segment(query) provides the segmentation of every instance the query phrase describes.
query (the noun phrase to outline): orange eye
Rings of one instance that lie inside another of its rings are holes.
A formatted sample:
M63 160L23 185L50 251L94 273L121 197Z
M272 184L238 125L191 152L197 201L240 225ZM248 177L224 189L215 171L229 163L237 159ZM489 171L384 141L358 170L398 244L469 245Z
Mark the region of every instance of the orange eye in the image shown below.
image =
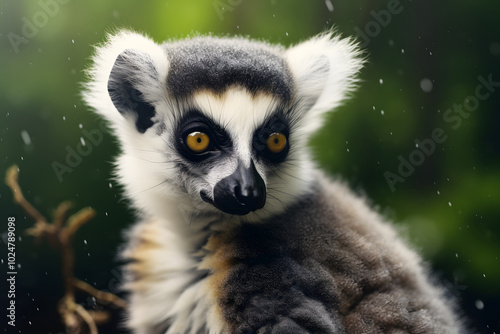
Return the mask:
M268 137L267 142L267 148L273 153L279 153L283 151L286 145L287 141L287 139L285 135L281 133L273 133Z
M208 135L204 133L200 132L193 132L188 135L186 139L186 143L190 150L191 150L195 153L203 153L208 148L210 141L210 139Z

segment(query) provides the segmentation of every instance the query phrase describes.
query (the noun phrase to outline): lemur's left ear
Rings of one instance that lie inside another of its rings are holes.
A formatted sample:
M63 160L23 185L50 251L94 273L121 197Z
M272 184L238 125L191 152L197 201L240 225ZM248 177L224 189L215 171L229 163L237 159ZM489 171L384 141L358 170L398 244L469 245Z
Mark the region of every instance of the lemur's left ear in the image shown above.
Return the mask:
M93 66L89 71L90 80L84 95L84 99L110 122L112 127L132 126L138 131L143 133L154 124L153 118L156 114L155 107L165 95L165 80L168 69L168 60L165 50L149 38L130 31L120 31L117 35L108 35L108 42L96 49Z
M356 75L362 67L364 60L356 43L350 39L342 39L338 36L334 36L334 32L328 32L317 36L288 49L285 56L295 80L298 97L300 101L299 110L307 121L305 125L305 132L311 132L317 129L321 124L321 115L325 112L333 109L339 105L354 88L357 80Z

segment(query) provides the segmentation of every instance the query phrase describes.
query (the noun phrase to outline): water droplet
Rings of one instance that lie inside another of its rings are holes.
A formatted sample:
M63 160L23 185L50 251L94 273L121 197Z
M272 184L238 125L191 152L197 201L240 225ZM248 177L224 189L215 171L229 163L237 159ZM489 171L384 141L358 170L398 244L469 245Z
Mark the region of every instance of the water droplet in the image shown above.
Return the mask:
M383 116L385 114L384 110L381 110L381 115Z
M21 156L21 160L24 160L23 156Z
M458 255L458 253L455 254L456 258L460 257Z
M84 240L84 244L87 245L87 240Z
M440 195L440 191L438 189L437 194L438 195Z
M83 126L80 122L79 127L81 130L83 127Z
M379 79L379 83L382 84L383 84L383 79L381 79L383 78Z
M449 207L452 207L452 203L450 202L448 202Z
M74 39L71 40L74 45L75 40L74 42Z
M30 326L31 325L32 325L31 321L28 321Z
M66 58L69 60L70 60L70 57Z
M375 106L371 107L374 109L372 110L376 110L376 107Z
M476 300L475 303L476 308L479 310L483 310L484 308L484 304L482 300Z
M108 216L108 214L109 213L105 212L105 215Z
M29 134L26 130L22 130L21 132L21 136L23 141L25 145L30 145L31 143L31 139Z
M484 273L483 275L484 279L486 276Z
M404 54L405 52L405 50L403 49L401 49L401 53Z
M288 32L286 32L286 36L288 36Z
M347 152L350 152L349 148L347 148Z
M334 10L334 7L331 1L329 0L325 0L326 5L328 10L331 12L335 11Z
M88 257L90 257L90 253L88 253Z
M65 115L64 117L63 115L63 121L67 120L66 119Z
M108 184L109 188L112 188L112 183L110 183Z
M423 91L427 93L431 92L433 88L433 84L431 80L427 78L423 78L420 82L420 86Z
M80 137L80 141L83 146L86 146L86 143L83 137Z

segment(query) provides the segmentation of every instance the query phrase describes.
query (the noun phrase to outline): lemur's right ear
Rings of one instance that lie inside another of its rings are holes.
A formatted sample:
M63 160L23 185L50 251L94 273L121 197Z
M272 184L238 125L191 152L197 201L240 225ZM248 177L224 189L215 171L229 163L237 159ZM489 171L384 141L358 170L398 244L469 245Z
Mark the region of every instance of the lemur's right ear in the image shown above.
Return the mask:
M143 133L154 124L154 118L156 114L155 108L165 94L165 84L168 67L168 60L165 50L153 41L139 34L127 31L122 31L117 34L108 36L108 42L101 46L97 47L93 66L88 72L90 80L84 93L84 98L89 105L94 108L108 120L113 127L123 126L133 126L138 132Z

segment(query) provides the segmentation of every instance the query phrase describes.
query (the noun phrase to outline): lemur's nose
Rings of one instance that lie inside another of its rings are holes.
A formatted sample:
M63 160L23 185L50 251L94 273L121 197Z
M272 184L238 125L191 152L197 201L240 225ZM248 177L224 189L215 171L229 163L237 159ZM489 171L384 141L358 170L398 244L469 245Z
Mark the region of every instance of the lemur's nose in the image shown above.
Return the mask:
M214 205L221 210L230 214L245 215L252 211L260 209L264 207L266 199L266 187L264 181L256 169L252 160L250 166L246 168L241 161L235 172L217 183L214 189Z

